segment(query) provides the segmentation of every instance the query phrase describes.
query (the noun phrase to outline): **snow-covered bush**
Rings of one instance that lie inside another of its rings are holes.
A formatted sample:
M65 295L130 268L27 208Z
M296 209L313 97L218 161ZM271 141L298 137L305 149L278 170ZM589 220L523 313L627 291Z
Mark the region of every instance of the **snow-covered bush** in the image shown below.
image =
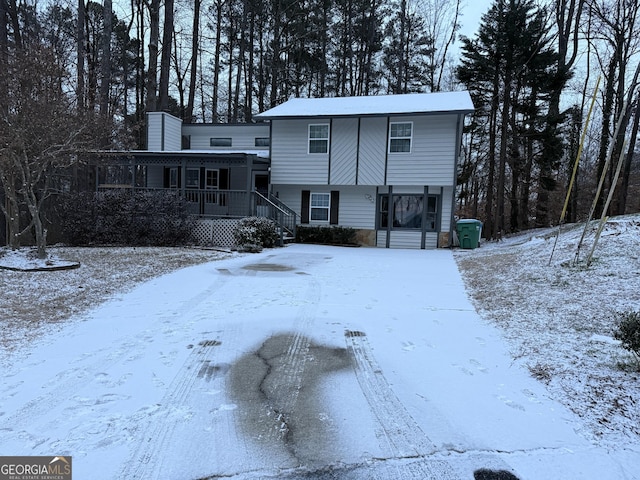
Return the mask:
M623 348L632 352L640 361L640 311L626 311L618 314L619 319L616 328L613 333L614 338L620 341Z
M276 224L273 220L262 217L246 217L239 221L233 232L233 236L236 244L240 250L250 252L255 252L259 251L263 248L271 248L277 245L279 238Z

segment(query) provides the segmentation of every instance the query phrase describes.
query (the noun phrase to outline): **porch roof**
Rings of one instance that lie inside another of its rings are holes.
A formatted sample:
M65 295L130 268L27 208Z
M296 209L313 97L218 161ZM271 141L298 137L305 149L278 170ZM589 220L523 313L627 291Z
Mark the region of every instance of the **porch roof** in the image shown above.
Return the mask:
M241 155L255 156L255 157L263 159L270 159L269 150L240 150L236 149L214 150L208 150L182 149L184 150L169 151L133 150L126 152L120 152L123 153L138 155L163 155L174 156L178 155L183 156L218 156Z

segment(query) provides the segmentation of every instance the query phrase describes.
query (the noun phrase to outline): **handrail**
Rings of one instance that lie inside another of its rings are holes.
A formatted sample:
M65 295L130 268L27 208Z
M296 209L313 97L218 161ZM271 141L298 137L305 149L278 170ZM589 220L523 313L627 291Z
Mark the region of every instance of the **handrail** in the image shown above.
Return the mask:
M279 206L277 205L268 198L263 195L257 191L254 190L254 193L259 197L266 201L274 207L276 208L284 214L291 217L291 213L288 212L283 209Z

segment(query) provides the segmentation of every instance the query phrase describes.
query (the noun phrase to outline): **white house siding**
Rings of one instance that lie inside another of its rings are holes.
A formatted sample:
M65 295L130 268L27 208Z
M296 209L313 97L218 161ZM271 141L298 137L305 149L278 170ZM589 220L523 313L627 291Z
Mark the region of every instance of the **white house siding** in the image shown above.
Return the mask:
M441 223L440 232L450 232L451 228L453 199L454 188L450 186L446 187L443 187L441 191L439 187L435 192L436 189L430 188L430 193L442 193L441 198Z
M390 237L389 248L421 249L421 232L415 231L406 231L392 230L390 233ZM425 238L425 249L433 249L437 248L437 243L438 237L436 232L427 232ZM387 230L379 230L377 233L377 247L386 247L387 239Z
M177 151L181 149L181 138L182 120L163 112L147 112L147 149L150 151Z
M147 115L147 149L151 151L160 151L164 149L162 147L163 143L163 132L162 119L164 114L160 112L149 112Z
M218 149L225 150L268 150L268 146L255 146L256 138L269 138L269 126L266 124L259 124L255 125L251 124L234 125L214 124L189 124L182 127L182 135L190 137L190 149L197 150L214 150ZM232 138L232 143L231 147L211 147L211 138Z
M356 181L357 150L358 128L358 119L353 119L336 119L332 121L331 131L330 183L333 185L355 185Z
M329 154L308 154L308 129L310 124L330 124L330 119L302 120L272 120L272 138L278 138L271 147L271 184L291 184L328 185Z
M360 121L358 166L357 179L357 185L385 185L385 163L387 139L387 118L362 118Z
M336 190L340 192L339 203L338 225L358 229L371 230L375 229L376 203L376 189L373 187L301 185L273 185L273 192L277 194L280 200L295 211L300 217L301 213L302 190L308 190L314 193L329 193ZM328 222L316 223L322 225L328 225Z
M455 180L454 163L454 156L456 151L457 115L438 115L434 116L396 117L390 118L390 122L413 122L411 153L389 153L387 163L387 184L394 185L409 185L413 184L438 185L451 185Z

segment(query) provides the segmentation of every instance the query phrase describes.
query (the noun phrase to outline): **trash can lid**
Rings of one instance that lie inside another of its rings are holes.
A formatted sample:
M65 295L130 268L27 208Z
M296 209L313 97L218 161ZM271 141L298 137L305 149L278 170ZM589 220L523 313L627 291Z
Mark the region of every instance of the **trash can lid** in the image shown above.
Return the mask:
M456 222L457 223L477 223L481 224L483 223L479 220L475 219L461 219Z

